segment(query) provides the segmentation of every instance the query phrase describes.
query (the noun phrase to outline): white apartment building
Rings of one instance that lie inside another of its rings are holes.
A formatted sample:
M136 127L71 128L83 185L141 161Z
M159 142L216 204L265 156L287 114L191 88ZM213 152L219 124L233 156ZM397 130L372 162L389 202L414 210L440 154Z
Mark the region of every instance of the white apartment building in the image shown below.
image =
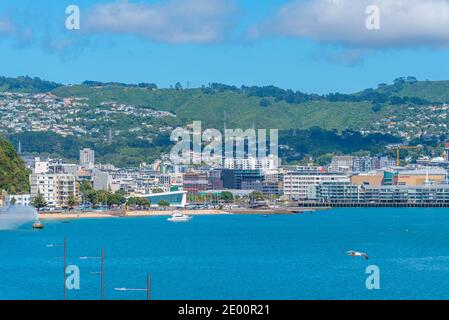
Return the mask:
M349 176L343 174L321 173L308 173L294 172L290 172L283 175L283 194L291 199L306 199L308 196L309 188L320 184L324 182L350 182Z
M30 174L31 197L35 197L40 193L47 203L47 207L59 208L66 207L68 203L68 199L72 193L77 199L79 195L75 176L71 174L59 174L37 173Z
M246 158L224 158L224 168L234 170L253 170L272 171L277 169L279 165L279 158L272 155L261 158L252 158L254 157Z
M122 170L118 169L114 170L103 170L95 169L92 171L93 185L94 190L104 190L114 192L121 190L130 193L137 193L146 194L151 193L151 190L157 187L164 187L160 182L160 174L155 172L134 170Z
M5 204L8 206L13 204L19 206L29 206L31 203L31 195L29 194L22 194L20 195L6 195L5 198Z
M88 148L83 148L85 149L80 150L80 155L79 164L82 166L86 166L93 167L95 163L95 152L92 150Z

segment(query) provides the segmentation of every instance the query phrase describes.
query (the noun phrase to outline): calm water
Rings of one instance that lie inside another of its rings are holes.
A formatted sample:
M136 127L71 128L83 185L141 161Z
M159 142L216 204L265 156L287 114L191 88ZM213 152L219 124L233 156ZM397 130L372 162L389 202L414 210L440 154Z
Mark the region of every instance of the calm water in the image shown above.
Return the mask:
M95 299L100 297L100 276L90 273L99 271L99 262L82 260L77 257L99 255L102 246L106 250L106 298L111 299L145 299L145 292L114 292L115 287L145 288L147 271L152 275L152 298L157 299L420 299L449 299L449 209L337 209L313 214L268 217L237 215L196 217L189 223L168 223L165 217L78 220L67 223L59 221L47 222L44 231L32 231L29 224L16 231L0 231L0 299L62 299L62 247L47 248L48 243L61 243L66 235L68 239L68 263L79 265L81 272L81 290L68 292L69 299ZM381 270L381 290L370 291L365 288L366 266L376 264ZM369 261L344 255L347 250L365 251L371 256Z

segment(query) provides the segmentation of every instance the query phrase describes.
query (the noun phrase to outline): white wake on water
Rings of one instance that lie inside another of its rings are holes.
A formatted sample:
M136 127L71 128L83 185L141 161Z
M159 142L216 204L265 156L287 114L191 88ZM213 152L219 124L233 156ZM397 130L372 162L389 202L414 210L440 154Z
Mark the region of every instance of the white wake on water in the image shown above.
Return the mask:
M22 225L27 223L36 221L38 217L36 209L30 206L10 206L5 208L0 208L0 230L12 230L16 229Z

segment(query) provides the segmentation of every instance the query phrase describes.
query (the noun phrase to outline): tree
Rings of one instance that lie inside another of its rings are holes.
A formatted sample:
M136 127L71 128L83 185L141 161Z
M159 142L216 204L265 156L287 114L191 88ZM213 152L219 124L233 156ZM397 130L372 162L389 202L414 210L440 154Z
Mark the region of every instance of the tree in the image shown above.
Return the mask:
M170 205L170 203L168 201L162 200L160 201L159 201L158 205L161 207L169 207Z
M260 201L264 200L263 194L257 191L253 191L252 193L251 191L250 198L251 202L258 201Z
M110 192L103 190L99 190L94 192L94 201L99 204L106 205L108 205L108 201L110 200Z
M152 190L152 193L155 194L163 193L164 191L160 188L156 188Z
M47 203L44 198L40 192L39 190L37 196L32 199L31 204L33 206L36 208L38 212L43 208L47 206Z
M70 210L71 210L76 206L80 203L79 202L77 198L75 197L73 193L70 193L68 199L67 203Z
M89 193L88 192L93 190L91 183L92 182L87 181L83 180L85 181L80 182L79 187L80 192L83 194Z
M144 208L146 208L150 206L151 204L148 198L144 198L140 197L141 198L137 198L137 202L136 203L139 207Z
M259 103L260 106L262 107L266 107L270 106L271 102L270 104L270 101L265 98L262 98L260 102Z
M100 195L107 198L106 203L109 206L107 207L116 206L120 206L127 202L123 191L118 191L114 193L108 192L107 193L103 195L104 194Z
M234 197L232 193L228 191L223 191L221 194L221 200L228 203L233 201L234 199Z
M120 205L122 205L126 203L126 199L125 195L126 193L122 190L117 190L114 195L114 198L115 204Z
M132 197L128 198L128 199L126 203L127 206L136 206L137 204L137 198L133 197Z
M372 106L372 111L376 113L380 111L381 111L382 107L382 105L378 103L374 103Z

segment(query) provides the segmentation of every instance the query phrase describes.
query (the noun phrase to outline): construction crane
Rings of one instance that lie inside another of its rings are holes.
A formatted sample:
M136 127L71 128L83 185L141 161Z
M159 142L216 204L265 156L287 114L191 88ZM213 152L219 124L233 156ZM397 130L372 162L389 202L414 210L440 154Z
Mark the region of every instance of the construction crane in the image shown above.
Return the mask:
M399 146L396 148L397 152L397 157L396 162L397 166L400 166L400 151L404 149L418 149L423 148L423 147L419 145L420 146Z

